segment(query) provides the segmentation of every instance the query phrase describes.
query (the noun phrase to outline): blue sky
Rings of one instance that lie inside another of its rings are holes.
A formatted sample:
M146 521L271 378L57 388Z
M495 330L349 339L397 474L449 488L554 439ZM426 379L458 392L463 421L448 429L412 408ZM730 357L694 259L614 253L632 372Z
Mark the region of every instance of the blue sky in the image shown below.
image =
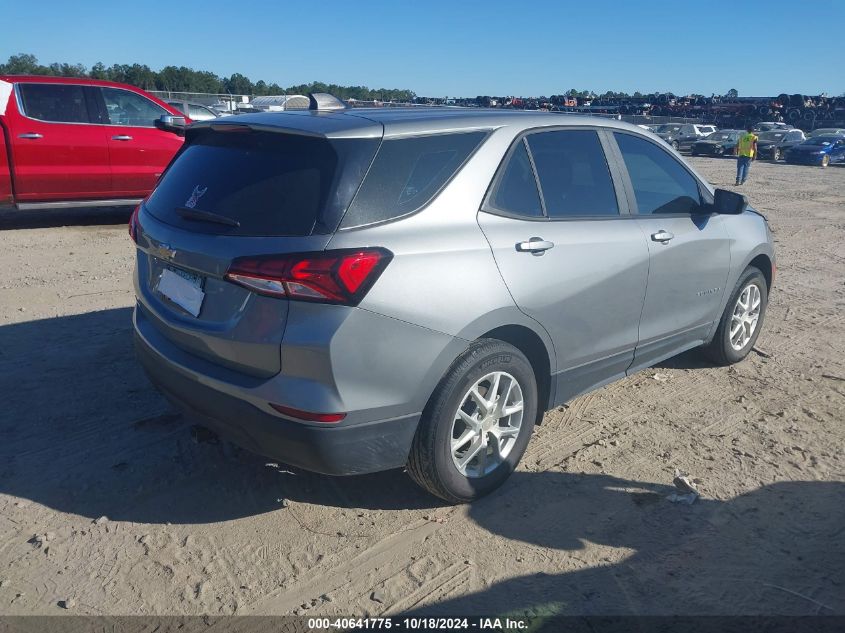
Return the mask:
M464 0L433 0L368 2L227 0L122 2L90 0L80 2L6 0L2 15L7 26L0 41L0 60L19 52L35 53L41 63L144 63L157 70L166 65L183 65L225 76L235 72L285 86L313 81L380 88L409 88L421 95L453 96L558 94L570 89L721 94L734 87L743 95L774 95L784 92L842 94L845 90L845 70L842 53L845 0L711 0L707 2L672 1Z

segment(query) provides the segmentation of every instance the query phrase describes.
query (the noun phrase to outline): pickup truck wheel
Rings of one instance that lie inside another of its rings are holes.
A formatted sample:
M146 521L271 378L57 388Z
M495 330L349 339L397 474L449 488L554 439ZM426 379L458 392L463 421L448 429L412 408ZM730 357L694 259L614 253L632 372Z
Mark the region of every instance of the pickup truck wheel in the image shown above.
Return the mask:
M500 486L515 469L525 450L532 434L538 403L536 379L530 362L518 349L504 342L492 339L482 339L473 343L455 362L435 390L425 409L412 445L407 466L408 472L414 481L433 494L450 503L463 503L479 498Z
M766 281L761 271L755 267L748 267L740 277L727 303L716 332L711 342L704 347L704 352L711 360L720 365L734 364L744 359L751 351L759 335L766 311L768 296L768 289Z

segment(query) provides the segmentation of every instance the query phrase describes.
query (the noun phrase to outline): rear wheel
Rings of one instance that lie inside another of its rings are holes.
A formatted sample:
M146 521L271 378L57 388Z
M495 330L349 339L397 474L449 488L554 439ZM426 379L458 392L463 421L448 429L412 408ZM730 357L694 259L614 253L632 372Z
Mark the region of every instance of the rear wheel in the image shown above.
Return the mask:
M411 448L407 469L410 475L418 484L433 494L451 503L463 503L479 498L500 486L516 467L526 448L532 433L538 405L536 380L530 362L518 349L499 340L483 339L473 343L459 358L439 384L425 410Z
M755 267L748 267L739 279L722 315L716 332L711 342L703 348L705 353L711 360L721 365L729 365L743 360L752 349L760 333L767 305L767 283L761 271Z

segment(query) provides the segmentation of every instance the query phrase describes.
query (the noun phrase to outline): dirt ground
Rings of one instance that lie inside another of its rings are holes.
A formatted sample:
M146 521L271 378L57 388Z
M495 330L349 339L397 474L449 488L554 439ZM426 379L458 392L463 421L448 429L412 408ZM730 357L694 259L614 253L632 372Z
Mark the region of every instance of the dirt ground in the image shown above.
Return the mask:
M825 169L758 163L743 191L771 221L777 243L778 273L758 351L734 368L713 368L692 352L579 398L545 416L518 471L503 489L472 506L448 507L418 490L401 471L338 480L296 471L224 444L192 442L188 423L173 412L148 383L134 358L130 333L132 248L125 226L128 213L14 215L0 219L0 569L0 614L97 614L379 614L404 612L510 614L845 614L845 284L845 167ZM704 496L689 507L666 501L676 467L698 480ZM692 159L716 186L733 185L733 160Z

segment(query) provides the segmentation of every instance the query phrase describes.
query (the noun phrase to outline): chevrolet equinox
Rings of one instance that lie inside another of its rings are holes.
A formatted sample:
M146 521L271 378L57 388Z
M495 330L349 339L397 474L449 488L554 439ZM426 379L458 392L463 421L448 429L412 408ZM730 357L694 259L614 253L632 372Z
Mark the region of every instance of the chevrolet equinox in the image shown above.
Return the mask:
M138 355L152 382L189 417L254 452L316 472L341 476L403 467L428 491L452 503L469 501L496 489L514 470L544 412L588 391L699 345L716 364L737 363L749 353L760 332L776 267L768 224L738 193L714 189L661 140L631 124L579 115L449 108L348 109L328 95L311 95L311 110L244 115L190 125L184 144L153 191L130 219L130 233L137 246L134 327Z

